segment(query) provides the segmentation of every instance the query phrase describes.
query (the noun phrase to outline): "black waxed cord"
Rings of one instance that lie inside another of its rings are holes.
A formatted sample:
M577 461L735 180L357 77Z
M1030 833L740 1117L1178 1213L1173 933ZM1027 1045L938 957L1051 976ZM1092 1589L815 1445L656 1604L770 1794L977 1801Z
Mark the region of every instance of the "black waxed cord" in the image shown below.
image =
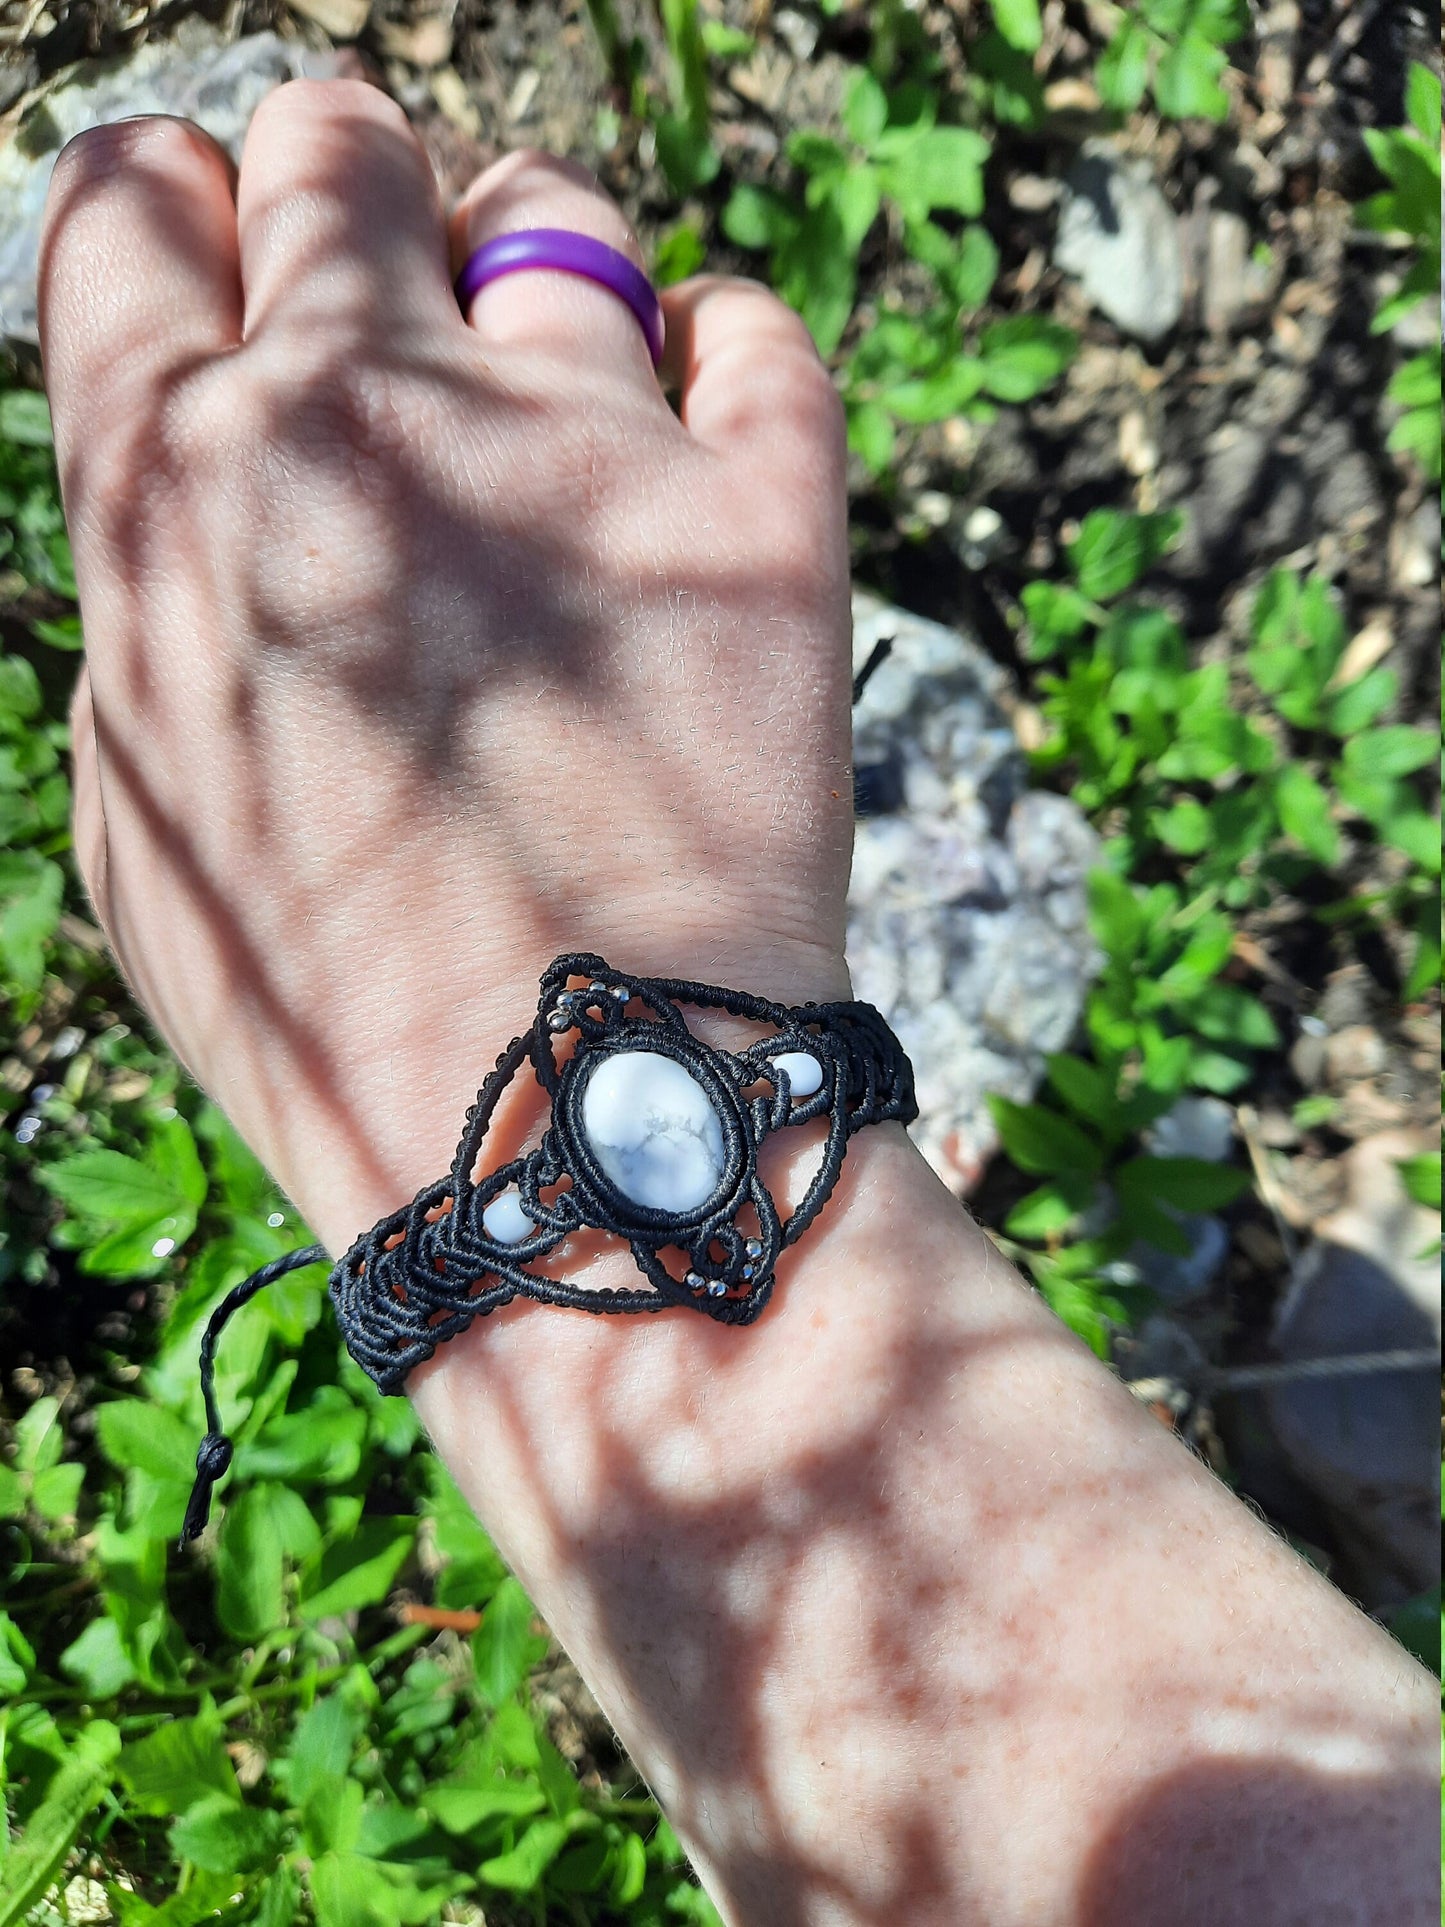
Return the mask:
M197 1475L185 1513L179 1542L183 1547L198 1537L208 1521L213 1487L232 1464L233 1443L223 1430L214 1391L215 1352L220 1335L230 1318L264 1288L292 1272L330 1259L324 1245L314 1244L291 1251L268 1263L233 1288L213 1311L200 1346L200 1379L208 1429L197 1454Z
M880 638L855 676L852 685L852 704L857 706L870 680L891 654L894 644L892 635Z

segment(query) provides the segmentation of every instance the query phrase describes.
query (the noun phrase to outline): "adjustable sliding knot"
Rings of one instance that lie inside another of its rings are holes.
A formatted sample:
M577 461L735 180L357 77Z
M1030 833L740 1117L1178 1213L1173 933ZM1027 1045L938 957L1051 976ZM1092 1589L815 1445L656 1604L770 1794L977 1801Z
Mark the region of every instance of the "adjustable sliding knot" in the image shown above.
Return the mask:
M209 1432L202 1441L196 1460L197 1475L183 1521L180 1543L184 1546L198 1537L208 1523L213 1487L231 1466L233 1455L232 1441L223 1433Z

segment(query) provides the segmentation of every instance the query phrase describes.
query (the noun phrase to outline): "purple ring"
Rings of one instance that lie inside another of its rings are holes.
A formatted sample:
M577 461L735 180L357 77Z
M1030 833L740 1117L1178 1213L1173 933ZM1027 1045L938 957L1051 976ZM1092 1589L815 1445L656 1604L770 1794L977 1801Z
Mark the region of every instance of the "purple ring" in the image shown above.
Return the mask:
M456 297L465 316L479 290L505 275L522 270L549 270L581 276L610 291L630 308L641 326L654 367L661 362L664 339L664 316L659 298L647 277L624 254L587 235L564 229L537 228L509 232L484 243L468 257L455 281Z

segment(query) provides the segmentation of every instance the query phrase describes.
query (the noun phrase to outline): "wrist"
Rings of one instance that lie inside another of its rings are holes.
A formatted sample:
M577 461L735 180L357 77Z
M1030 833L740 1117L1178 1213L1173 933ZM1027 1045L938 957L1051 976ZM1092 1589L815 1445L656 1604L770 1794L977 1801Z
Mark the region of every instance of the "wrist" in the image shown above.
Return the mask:
M472 1101L502 1051L535 1022L539 977L556 952L536 943L515 948L507 959L485 953L451 988L450 1004L443 983L415 980L432 965L423 957L399 985L378 975L347 999L354 1014L347 1037L338 1039L336 1082L344 1079L350 1096L339 1106L313 1084L283 1111L265 1116L267 1136L257 1149L334 1255L450 1169ZM589 941L619 972L717 984L788 1005L845 1000L852 994L841 948L765 935L672 937L639 923L615 941ZM501 1105L489 1139L485 1168L492 1169L516 1156L545 1111L545 1102L529 1074L522 1075ZM759 1034L757 1028L720 1011L686 1010L687 1023L706 1043L735 1049Z

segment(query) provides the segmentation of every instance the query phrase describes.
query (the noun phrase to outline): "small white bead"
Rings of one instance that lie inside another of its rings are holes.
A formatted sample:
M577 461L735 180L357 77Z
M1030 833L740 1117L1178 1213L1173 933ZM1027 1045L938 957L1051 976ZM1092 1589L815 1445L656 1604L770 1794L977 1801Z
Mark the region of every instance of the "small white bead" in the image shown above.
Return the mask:
M518 1192L509 1188L498 1195L483 1209L482 1222L487 1235L500 1244L515 1244L531 1236L537 1229L536 1223L524 1212Z
M823 1082L823 1069L820 1061L809 1052L790 1052L781 1054L772 1060L775 1067L789 1076L792 1097L800 1099L812 1096L821 1089Z

